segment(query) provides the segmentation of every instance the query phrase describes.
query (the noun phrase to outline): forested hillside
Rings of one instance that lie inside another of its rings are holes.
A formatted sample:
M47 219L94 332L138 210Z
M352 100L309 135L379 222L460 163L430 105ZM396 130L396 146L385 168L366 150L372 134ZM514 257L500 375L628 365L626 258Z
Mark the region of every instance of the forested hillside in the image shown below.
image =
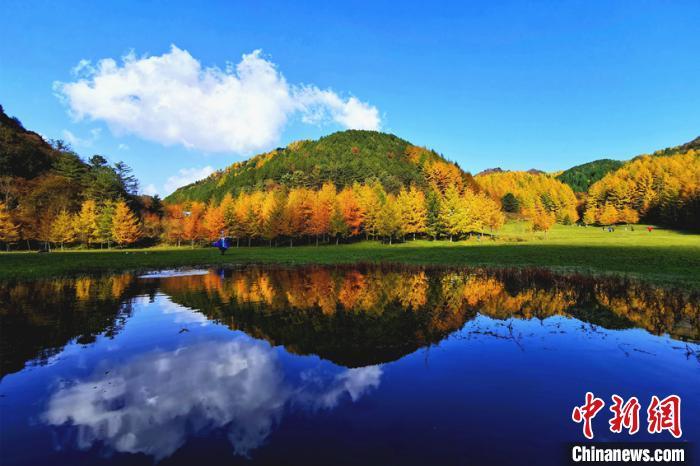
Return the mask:
M624 222L633 224L640 220L684 228L700 228L700 152L691 149L684 153L669 155L660 151L653 156L639 156L615 171L608 174L599 181L592 185L588 193L584 221L606 225Z
M137 195L138 184L129 167L120 162L111 165L101 154L84 160L62 141L45 141L39 134L26 130L19 120L7 116L0 106L0 242L4 247L73 246L89 247L138 244L203 244L225 235L243 244L287 244L353 241L370 237L390 242L411 237L458 239L495 233L508 217L527 221L533 231L548 231L555 222L569 224L580 220L588 224L636 223L641 220L685 228L700 227L700 157L695 149L700 140L621 163L605 159L575 167L555 177L534 169L527 171L486 170L474 178L432 150L413 145L393 135L370 131L344 131L313 141L301 141L232 165L227 169L176 191L163 206L158 198ZM591 182L588 192L576 195L570 185L582 190Z
M536 224L543 221L547 222L547 217L552 216L548 223L558 222L568 224L575 223L578 219L576 195L569 186L550 176L542 173L515 171L506 172L492 172L477 176L475 179L483 191L494 199L500 200L503 210L531 220Z
M559 174L556 178L562 182L570 186L576 193L586 192L591 185L602 178L607 174L621 167L625 162L609 159L602 159L572 167Z
M127 165L120 162L110 165L104 156L94 155L85 161L62 141L46 141L37 133L26 130L18 119L9 117L0 106L0 242L7 246L17 243L29 248L38 243L68 244L81 240L88 244L102 242L107 243L116 242L126 244L136 241L141 233L138 216L158 215L159 203L157 199L137 195L138 182Z
M319 189L325 182L331 182L341 189L357 182L378 180L387 192L397 194L401 187L417 186L423 188L428 187L430 177L448 176L461 178L464 185L475 187L471 176L433 151L415 146L404 140L393 135L374 131L349 130L332 134L315 141L304 140L291 143L286 147L255 156L248 160L235 163L224 170L213 174L205 179L179 189L165 199L169 202L181 202L189 200L207 201L211 199L220 201L227 192L236 195L243 190L254 191L265 191L275 187Z

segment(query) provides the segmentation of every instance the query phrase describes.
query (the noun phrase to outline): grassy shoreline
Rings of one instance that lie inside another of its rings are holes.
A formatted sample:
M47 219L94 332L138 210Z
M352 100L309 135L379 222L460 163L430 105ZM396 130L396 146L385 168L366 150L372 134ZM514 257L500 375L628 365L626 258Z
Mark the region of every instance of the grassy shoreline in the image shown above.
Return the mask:
M219 266L249 264L272 264L291 265L314 264L389 263L425 265L508 267L539 267L561 272L573 272L598 275L615 274L655 283L700 289L700 235L659 229L650 233L642 226L637 226L633 232L619 228L612 233L593 227L557 226L545 238L524 231L522 224L508 224L497 241L475 239L455 243L420 240L391 245L368 241L345 245L233 248L222 257L215 248L164 247L124 250L79 250L42 254L22 252L0 254L0 280L29 280L53 277L129 271L146 271L169 268Z

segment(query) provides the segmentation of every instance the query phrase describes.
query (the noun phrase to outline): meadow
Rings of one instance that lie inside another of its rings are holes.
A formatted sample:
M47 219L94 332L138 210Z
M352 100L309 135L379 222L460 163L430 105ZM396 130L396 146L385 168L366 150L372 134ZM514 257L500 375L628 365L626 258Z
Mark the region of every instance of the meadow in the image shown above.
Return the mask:
M290 265L313 264L388 263L423 265L510 267L541 267L560 272L573 272L598 275L616 274L659 284L679 286L700 290L700 234L657 228L650 233L644 225L635 225L633 230L619 226L611 233L599 227L587 227L556 225L545 235L528 231L525 223L507 223L494 239L485 237L452 242L447 241L409 240L403 243L389 245L374 241L363 241L350 244L313 246L271 247L260 246L232 248L223 256L212 247L164 246L145 249L77 250L55 251L47 255L34 252L13 252L0 254L0 280L19 280L126 271L142 271L168 268L249 264L273 264Z

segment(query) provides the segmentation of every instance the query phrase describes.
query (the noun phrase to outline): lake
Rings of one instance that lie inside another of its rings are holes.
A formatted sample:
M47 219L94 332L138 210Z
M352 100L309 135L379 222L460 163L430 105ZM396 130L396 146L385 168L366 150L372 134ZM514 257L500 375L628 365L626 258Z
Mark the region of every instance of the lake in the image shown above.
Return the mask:
M276 268L252 266L238 269L175 271L138 276L132 274L0 284L0 415L2 464L140 465L205 464L559 464L565 461L569 442L583 442L582 426L571 420L572 407L582 404L588 390L606 401L606 408L592 421L596 441L696 441L700 434L700 296L688 292L653 287L622 279L598 279L533 270L464 270L377 266ZM682 397L682 438L646 433L646 407L652 395ZM642 429L633 436L608 430L610 396L640 399Z

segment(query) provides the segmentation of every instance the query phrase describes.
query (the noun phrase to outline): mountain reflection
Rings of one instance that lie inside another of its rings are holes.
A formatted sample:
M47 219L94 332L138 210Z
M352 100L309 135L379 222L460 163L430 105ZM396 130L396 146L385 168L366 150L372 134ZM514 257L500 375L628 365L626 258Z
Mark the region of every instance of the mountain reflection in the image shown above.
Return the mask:
M295 382L286 378L276 352L269 344L240 335L232 341L209 341L179 348L173 351L155 351L137 356L132 360L105 373L101 371L86 380L72 382L60 387L50 398L43 419L47 424L56 426L69 424L78 430L75 439L77 448L87 450L98 444L116 452L143 453L159 460L169 456L184 444L189 436L205 434L215 429L223 429L236 454L246 456L264 442L288 405L300 406L305 409L332 409L346 393L356 402L367 390L380 385L381 367L373 366L357 369L345 369L330 375L321 369L308 370Z
M480 313L496 319L542 319L555 315L567 316L612 329L640 327L654 334L667 333L677 339L700 341L700 298L697 293L656 287L620 278L594 278L575 275L559 275L539 270L462 270L375 266L274 268L250 267L234 270L217 270L186 276L162 276L157 274L140 278L127 274L105 277L51 280L30 283L0 284L0 321L2 360L2 375L20 370L26 364L41 364L72 340L85 344L91 343L97 335L114 336L129 318L134 297L142 296L152 299L159 293L165 293L171 302L195 310L200 314L183 314L183 325L215 321L298 354L313 354L347 367L361 367L395 360L420 348L440 341Z

